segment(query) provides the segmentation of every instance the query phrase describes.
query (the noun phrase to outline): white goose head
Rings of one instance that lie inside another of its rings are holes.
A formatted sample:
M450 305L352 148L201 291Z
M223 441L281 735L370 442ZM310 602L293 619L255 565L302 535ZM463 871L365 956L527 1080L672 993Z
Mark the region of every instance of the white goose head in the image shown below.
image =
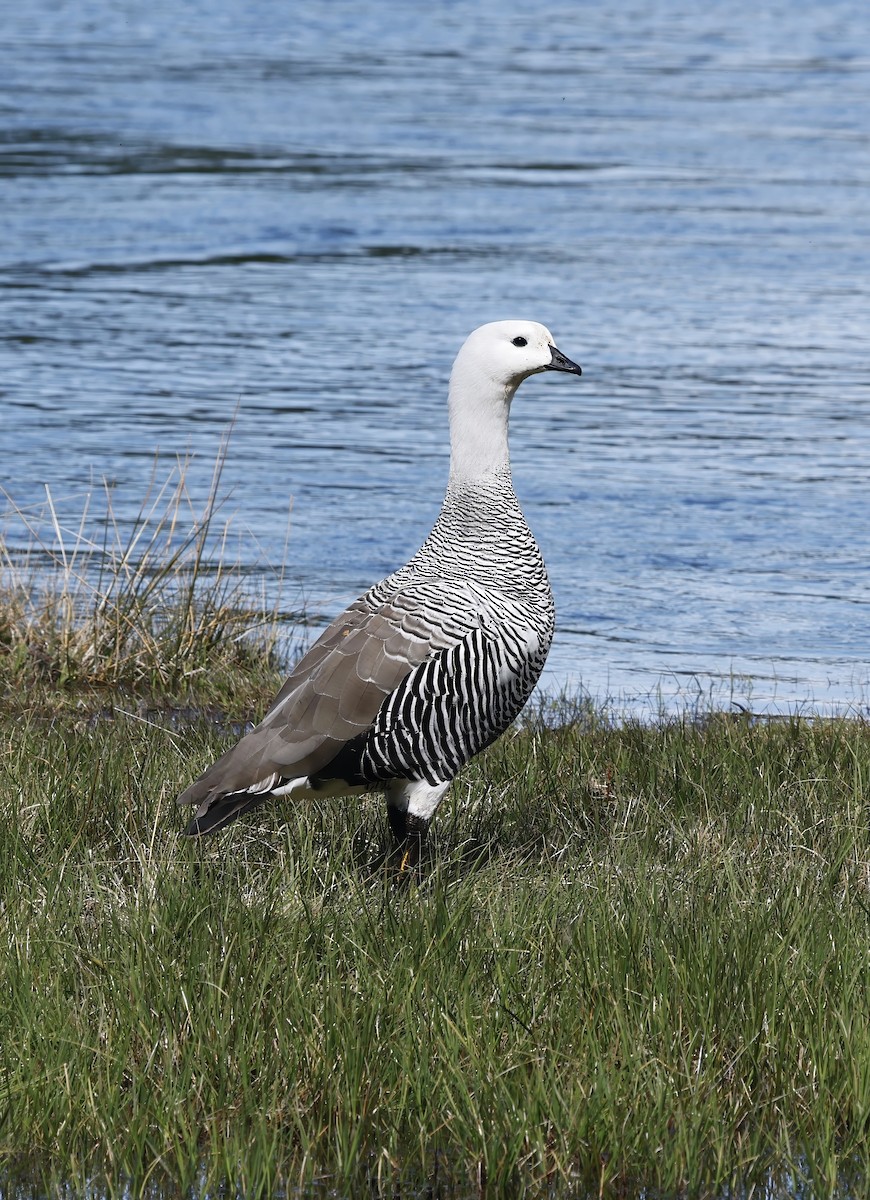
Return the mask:
M449 401L451 437L451 473L454 478L473 478L508 464L507 430L510 405L519 384L531 375L549 370L581 375L581 368L557 349L552 335L546 327L536 322L512 320L488 323L477 328L467 338L455 360L450 378Z
M455 361L453 373L474 372L481 381L484 377L493 385L514 392L520 383L530 375L547 370L558 370L580 375L582 369L557 349L552 335L546 327L536 322L511 320L488 323L477 328L468 336Z

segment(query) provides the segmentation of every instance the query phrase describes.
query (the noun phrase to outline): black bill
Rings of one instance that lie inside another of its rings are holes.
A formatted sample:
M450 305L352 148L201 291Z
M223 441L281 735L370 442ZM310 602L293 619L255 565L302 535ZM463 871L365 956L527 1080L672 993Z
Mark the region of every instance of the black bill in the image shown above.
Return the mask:
M555 346L551 346L551 362L543 369L550 370L561 371L578 375L582 375L582 370L580 366L569 359L559 350Z

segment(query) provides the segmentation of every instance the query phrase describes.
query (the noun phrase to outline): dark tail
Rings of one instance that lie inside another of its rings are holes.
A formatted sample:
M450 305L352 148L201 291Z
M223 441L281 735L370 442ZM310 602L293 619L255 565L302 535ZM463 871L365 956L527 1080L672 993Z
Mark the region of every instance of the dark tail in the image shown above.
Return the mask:
M263 803L270 798L270 793L235 792L216 796L205 804L184 830L184 837L196 837L216 832L235 821L240 816Z

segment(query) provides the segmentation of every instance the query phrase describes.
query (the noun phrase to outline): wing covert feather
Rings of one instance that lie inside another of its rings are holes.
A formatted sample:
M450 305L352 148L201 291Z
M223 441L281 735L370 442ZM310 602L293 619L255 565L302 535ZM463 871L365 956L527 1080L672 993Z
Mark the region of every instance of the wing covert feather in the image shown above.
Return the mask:
M439 579L426 579L421 590L408 586L376 604L366 594L333 621L292 670L262 722L233 747L180 796L178 804L199 804L219 794L250 788L273 775L298 778L312 774L334 758L343 745L370 727L383 703L414 667L433 655L456 644L477 622L478 597L471 592L451 628L445 626L443 614L431 610L431 598L443 593L447 585ZM456 592L456 581L449 582L451 592Z

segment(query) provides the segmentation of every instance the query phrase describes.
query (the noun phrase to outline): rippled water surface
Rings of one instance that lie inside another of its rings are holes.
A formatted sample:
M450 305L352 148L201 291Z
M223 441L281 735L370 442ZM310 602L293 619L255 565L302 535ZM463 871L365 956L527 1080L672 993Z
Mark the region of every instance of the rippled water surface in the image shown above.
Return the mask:
M512 440L516 487L550 565L561 623L545 680L638 704L657 694L674 705L698 693L766 709L868 706L870 395L870 11L861 0L760 4L663 0L631 5L356 4L30 2L5 11L0 133L0 432L3 484L20 506L41 502L46 482L69 514L95 479L115 479L121 518L135 514L155 455L195 451L191 492L205 496L219 439L240 403L225 477L252 562L283 557L288 507L293 511L288 563L291 589L325 617L414 551L436 515L447 472L445 388L452 357L469 330L485 320L526 315L550 325L562 350L583 364L584 378L538 377L524 384L514 405Z

